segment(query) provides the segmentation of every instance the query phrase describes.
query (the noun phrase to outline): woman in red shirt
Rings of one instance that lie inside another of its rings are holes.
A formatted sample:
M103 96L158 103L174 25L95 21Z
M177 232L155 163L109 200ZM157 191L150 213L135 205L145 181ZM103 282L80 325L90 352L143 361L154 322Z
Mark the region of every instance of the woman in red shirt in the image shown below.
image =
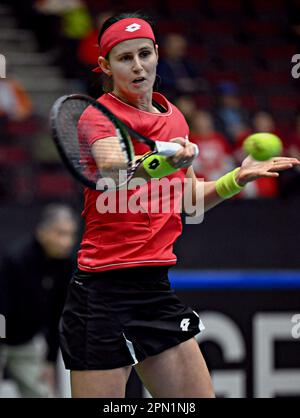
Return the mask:
M176 209L152 211L147 208L137 213L131 211L108 213L101 213L101 192L85 189L84 215L86 226L78 256L78 268L71 283L60 326L62 352L66 367L71 370L72 397L124 397L126 384L133 365L153 397L213 397L214 393L209 373L194 336L205 328L196 313L179 300L170 286L168 278L168 269L177 262L172 247L182 228L180 215ZM194 146L188 140L188 127L180 111L163 96L153 92L158 58L158 48L151 25L138 15L124 14L108 19L104 24L99 36L100 54L98 71L104 73L109 79L108 92L98 99L135 130L157 140L172 140L178 142L182 147L173 157L156 159L160 163L152 168L153 156L145 160L138 173L140 177L148 181L150 193L155 184L151 181L161 177L184 184L184 179L189 179L193 190L170 190L169 197L171 203L177 203L189 193L199 207L203 202L203 183L197 181L191 166L196 154ZM239 168L215 181L204 183L204 205L206 210L240 191L246 183L260 176L278 176L278 171L299 163L294 159L279 158L267 163L259 163L247 158ZM80 139L90 145L97 166L103 167L111 162L98 158L107 138L111 141L111 159L115 158L112 133L98 122L93 110L88 110L82 115L79 125ZM142 144L134 143L135 154L140 155L147 151ZM160 192L158 199L161 204L165 196ZM128 190L128 197L132 196L137 191ZM118 191L116 199L121 199Z

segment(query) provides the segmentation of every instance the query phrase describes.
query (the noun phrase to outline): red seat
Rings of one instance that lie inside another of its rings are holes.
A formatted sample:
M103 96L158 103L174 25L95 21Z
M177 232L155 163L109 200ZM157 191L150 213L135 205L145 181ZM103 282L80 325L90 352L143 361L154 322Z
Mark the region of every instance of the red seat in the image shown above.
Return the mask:
M36 180L36 192L38 197L43 198L48 198L69 197L75 194L75 190L74 181L68 173L55 172L49 171L42 171L37 175Z
M269 107L274 110L281 110L285 112L288 111L294 111L296 112L300 105L300 100L298 96L296 95L287 95L281 94L283 95L272 95L268 97L268 99Z
M193 97L197 105L197 107L204 109L210 108L212 105L212 100L211 96L207 95L208 94L205 94L201 95L196 95Z
M289 119L291 120L288 119L281 121L278 123L277 124L278 130L283 134L283 138L288 138L290 134L291 128L293 126L294 118Z
M188 45L187 55L191 57L192 58L203 60L208 58L208 53L207 49L201 46L197 45Z
M237 83L241 81L241 74L238 73L234 71L223 71L213 70L211 71L206 71L203 75L203 77L212 83L218 83L224 81L232 81L237 82Z
M166 35L170 33L178 33L182 35L186 34L186 23L183 21L179 21L171 19L172 20L165 20L161 19L159 23L159 34L162 35Z
M261 87L269 85L278 85L289 84L290 80L290 75L287 71L279 72L272 71L266 70L267 71L262 70L261 71L257 71L252 75L252 79L255 84L260 86Z
M268 47L264 48L261 52L261 55L267 60L285 60L289 63L293 55L297 53L295 46L291 45L286 45L284 46L280 46Z
M250 111L255 111L259 107L258 105L257 98L253 95L241 95L240 98L242 105Z
M237 13L242 12L242 2L239 0L225 0L227 1L221 0L211 0L209 1L211 10L216 14L231 13Z
M268 22L253 20L254 21L249 21L244 24L244 31L252 36L252 37L257 38L265 36L276 36L281 34L281 29L280 24L279 26L277 22Z
M105 10L111 10L112 6L111 5L111 1L109 0L101 0L101 2L98 1L100 0L85 0L84 2L88 7L90 10L95 11L103 12Z
M3 165L7 166L12 165L16 165L21 163L25 163L28 159L27 153L25 149L21 147L17 146L5 145L0 145L0 164Z
M121 3L123 3L123 8L129 10L137 10L141 9L141 1L139 0L125 0ZM142 7L144 9L152 10L156 8L155 1L156 0L143 0ZM102 0L101 1L100 3L102 3Z
M247 46L228 46L220 48L219 52L219 56L225 59L244 60L244 59L248 60L252 60L253 58L253 53L251 48Z
M194 12L195 14L199 13L199 1L197 0L183 0L185 1L179 0L165 0L163 3L167 5L168 9L171 13L175 15L178 12ZM141 7L141 3L140 1L140 6L138 7ZM144 6L144 1L143 3L143 8Z
M198 28L193 28L196 30L201 34L209 35L213 37L213 36L220 35L233 35L234 33L234 27L229 23L223 20L224 21L214 20L206 20L199 24Z
M285 9L285 0L250 0L252 1L252 5L255 11L259 13L259 12L263 13L264 12L278 12L276 13L283 12Z

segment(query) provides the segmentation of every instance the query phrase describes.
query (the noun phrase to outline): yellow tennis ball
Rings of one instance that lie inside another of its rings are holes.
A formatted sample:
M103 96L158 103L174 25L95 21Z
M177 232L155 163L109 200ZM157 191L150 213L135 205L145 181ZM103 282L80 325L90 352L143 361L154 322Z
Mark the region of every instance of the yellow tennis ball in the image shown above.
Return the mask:
M255 160L262 161L267 160L273 157L280 155L282 148L282 142L280 138L274 134L261 132L263 133L256 133L251 135L247 137L243 143L243 147L245 152L251 155Z

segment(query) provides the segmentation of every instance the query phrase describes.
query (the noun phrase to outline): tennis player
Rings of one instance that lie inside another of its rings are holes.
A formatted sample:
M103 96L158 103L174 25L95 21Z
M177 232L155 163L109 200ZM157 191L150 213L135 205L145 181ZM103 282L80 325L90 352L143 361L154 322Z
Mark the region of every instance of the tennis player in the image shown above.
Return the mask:
M85 188L85 204L83 214L85 221L85 230L78 255L78 268L72 280L60 325L61 347L66 368L71 370L72 397L124 397L126 383L133 366L153 397L214 397L214 391L207 367L194 336L203 330L204 326L196 313L180 301L169 286L168 269L177 262L173 250L173 244L182 231L180 214L173 211L169 213L98 213L97 200L101 192ZM182 149L167 159L161 156L158 166L153 163L154 155L144 162L138 174L146 179L166 177L179 179L182 183L185 177L193 179L193 195L200 186L191 167L195 154L195 149L187 139L189 134L188 125L179 110L162 95L153 91L158 60L158 48L151 24L139 14L124 14L107 19L99 35L100 56L97 71L108 77L107 92L98 99L126 124L145 136L159 140L174 140L182 145ZM297 159L279 157L267 162L258 163L247 157L240 167L213 182L204 182L204 194L206 210L239 192L245 184L259 177L277 177L279 171L300 163ZM99 149L101 154L101 139L114 136L95 120L91 129L82 129L86 120L93 120L92 108L83 114L79 128L81 139L87 142L96 156ZM141 155L145 153L143 144L135 143L135 155ZM100 160L96 161L99 165L108 163Z

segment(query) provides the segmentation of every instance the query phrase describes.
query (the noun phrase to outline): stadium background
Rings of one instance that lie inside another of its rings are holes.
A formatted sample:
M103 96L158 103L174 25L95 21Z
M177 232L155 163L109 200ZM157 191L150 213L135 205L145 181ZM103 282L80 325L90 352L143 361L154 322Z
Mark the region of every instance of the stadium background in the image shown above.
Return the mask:
M13 94L14 100L4 100L5 89L0 89L0 228L0 257L7 245L32 230L41 208L46 203L54 201L68 202L79 212L82 205L80 190L61 164L50 139L47 119L50 106L58 96L71 92L87 92L95 96L102 94L98 77L89 70L95 65L97 24L107 15L115 12L142 9L155 19L162 60L160 87L186 114L203 154L208 140L196 129L198 125L193 118L196 112L208 112L214 123L210 146L216 160L226 159L227 165L211 169L200 166L199 173L208 179L232 165L237 165L242 157L241 142L255 127L255 114L266 111L273 119L272 131L282 136L286 155L300 156L300 78L292 77L292 57L300 51L300 1L235 0L137 1L27 1L15 1L0 1L0 53L6 57L6 79L0 79L0 88L5 83ZM292 336L292 316L300 312L300 260L299 253L300 231L300 172L295 169L281 175L280 180L270 184L257 184L251 191L212 210L200 225L185 225L183 234L176 246L179 262L172 277L180 295L206 318L207 331L202 344L220 394L226 396L300 396L299 336ZM186 83L175 83L181 75L179 71L170 85L164 78L168 62L168 37L170 33L180 34L186 41L186 49L180 58L185 65L183 78L190 78ZM221 116L222 94L235 98L237 114L242 120L238 132L229 130ZM130 390L131 396L142 392L134 378ZM263 329L272 331L269 341ZM268 369L266 365L268 357L274 360ZM221 331L218 335L212 331L214 326ZM192 105L194 114L189 113Z

